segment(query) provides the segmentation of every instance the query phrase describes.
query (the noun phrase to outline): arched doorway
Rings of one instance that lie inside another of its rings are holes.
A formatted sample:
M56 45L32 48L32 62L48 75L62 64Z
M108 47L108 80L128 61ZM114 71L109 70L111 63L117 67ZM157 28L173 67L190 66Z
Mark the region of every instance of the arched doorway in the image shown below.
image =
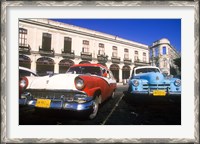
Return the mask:
M69 68L70 66L74 65L74 62L72 60L66 59L64 59L60 61L59 64L59 73L66 73L66 72Z
M36 64L36 70L38 74L38 75L42 76L46 75L50 73L53 73L54 71L54 60L48 57L40 57L42 58L38 58Z
M119 66L116 64L112 64L110 67L110 69L112 72L117 82L119 82Z
M19 66L25 67L30 69L31 67L31 60L28 56L24 55L19 55Z
M108 66L104 63L97 63L102 65L106 67Z
M130 66L126 65L124 65L122 69L122 78L124 83L128 83L127 82L130 76L130 70L131 70Z
M81 61L79 64L89 63L90 65L90 62L88 61Z

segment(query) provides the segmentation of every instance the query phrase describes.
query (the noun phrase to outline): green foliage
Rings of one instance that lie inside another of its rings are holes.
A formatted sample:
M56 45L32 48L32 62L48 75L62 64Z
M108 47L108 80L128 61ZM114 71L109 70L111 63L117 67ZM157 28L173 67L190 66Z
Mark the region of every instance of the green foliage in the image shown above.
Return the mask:
M173 75L177 75L177 73L175 68L170 66L170 74Z
M179 58L177 58L173 60L175 65L177 66L180 72L181 72L181 57Z

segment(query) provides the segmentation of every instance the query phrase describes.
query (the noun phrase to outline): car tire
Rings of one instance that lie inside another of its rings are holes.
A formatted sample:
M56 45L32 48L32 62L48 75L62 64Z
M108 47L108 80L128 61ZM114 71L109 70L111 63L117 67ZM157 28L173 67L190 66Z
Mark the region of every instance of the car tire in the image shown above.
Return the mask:
M94 119L96 116L98 112L99 106L99 98L100 97L96 96L93 102L92 112L89 116L89 119Z

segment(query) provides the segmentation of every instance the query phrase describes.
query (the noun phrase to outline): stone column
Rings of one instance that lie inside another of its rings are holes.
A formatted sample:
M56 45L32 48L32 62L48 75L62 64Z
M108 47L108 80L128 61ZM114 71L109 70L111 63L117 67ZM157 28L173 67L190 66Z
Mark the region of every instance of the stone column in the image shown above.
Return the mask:
M123 82L122 79L122 65L120 63L119 68L120 66L119 71L119 81L120 83Z
M55 58L54 61L55 62L54 67L54 73L59 73L59 60L60 62L59 58Z
M32 60L31 65L31 70L36 71L36 62L37 60L35 55L31 55L31 62Z

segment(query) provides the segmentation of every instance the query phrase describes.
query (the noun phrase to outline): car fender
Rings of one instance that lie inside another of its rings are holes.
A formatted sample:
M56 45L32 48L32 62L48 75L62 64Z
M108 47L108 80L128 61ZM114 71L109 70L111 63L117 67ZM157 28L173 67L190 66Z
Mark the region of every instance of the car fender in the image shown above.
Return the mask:
M92 76L83 75L79 77L84 80L85 84L85 86L83 90L84 91L90 96L93 96L95 92L99 90L100 91L101 91L102 100L104 100L108 98L111 94L115 88L115 86L111 83L110 83L103 78L104 77L100 77Z
M88 96L95 96L96 91L97 92L101 93L101 88L99 87L95 87L93 88L89 88L91 89L85 88L84 90L85 94L86 92Z
M129 86L128 92L129 90L129 92L134 91L143 91L143 84L148 84L148 81L145 79L133 79L131 80L132 82ZM133 81L133 80L137 80L139 83L139 85L137 87L133 85Z
M177 80L179 78L171 78L170 81L170 89L173 91L177 91L177 90L181 91L181 85L177 87L177 85L176 87L174 83L176 79Z

